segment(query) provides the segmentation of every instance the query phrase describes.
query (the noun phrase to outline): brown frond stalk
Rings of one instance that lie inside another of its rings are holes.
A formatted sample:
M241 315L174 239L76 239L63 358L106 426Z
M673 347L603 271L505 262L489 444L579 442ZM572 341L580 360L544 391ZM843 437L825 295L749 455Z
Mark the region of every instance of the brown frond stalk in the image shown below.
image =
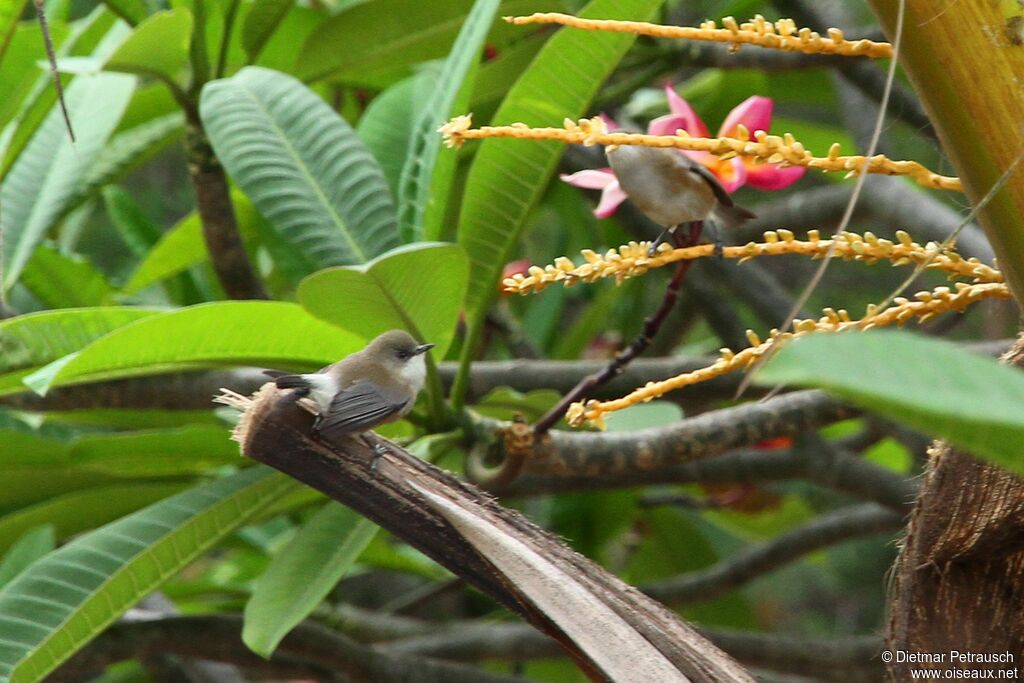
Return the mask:
M570 406L566 414L567 421L574 427L589 422L600 428L604 428L604 416L609 413L658 398L668 392L711 379L739 369L748 368L771 347L809 333L838 332L855 329L863 330L893 325L902 325L913 319L923 323L944 312L962 312L968 305L987 298L1010 299L1010 293L1006 284L1001 282L968 284L960 282L952 289L943 287L917 293L914 300L899 297L894 299L893 306L880 311L873 305L868 307L865 317L860 320L852 320L845 310L825 309L824 314L819 320L809 319L794 321L794 332L771 331L768 339L763 341L750 329L747 333L751 346L738 352L722 348L720 358L712 365L659 382L651 382L616 400L577 402Z
M665 26L646 22L584 19L562 13L536 13L528 16L504 17L505 21L515 25L538 24L558 24L585 30L628 33L662 38L696 40L729 44L737 47L742 44L750 44L772 49L809 54L820 54L880 58L890 58L894 55L890 43L867 40L847 40L840 29L828 28L826 38L808 28L798 28L793 19L781 19L772 23L759 14L750 21L740 24L732 17L722 18L722 29L713 21L705 21L698 27Z
M740 137L699 138L691 136L681 129L673 136L661 136L627 133L608 133L604 122L598 117L574 122L565 118L562 128L547 127L532 128L523 123L515 123L505 126L488 126L472 129L471 114L456 117L438 129L449 147L457 147L467 140L491 138L511 138L531 140L555 140L571 144L594 145L637 145L653 147L672 147L684 150L708 152L724 159L742 155L762 162L790 166L801 166L822 171L845 172L849 178L864 171L875 174L908 176L922 186L942 190L963 191L959 178L936 174L916 161L888 159L885 155L877 154L867 158L861 155L841 155L839 143L833 144L825 157L815 157L789 133L779 136L756 130L752 136L743 126L739 126Z
M1002 283L1004 277L1000 271L974 258L965 259L952 250L944 250L936 243L919 244L903 231L897 231L897 242L878 237L869 231L861 234L846 232L837 238L821 240L817 230L808 231L807 240L798 240L789 229L764 232L764 242L724 247L721 256L742 261L757 257L796 254L820 258L833 249L833 257L873 264L884 260L895 266L913 264L947 272L950 278L967 278L976 283ZM518 274L503 281L503 290L509 293L525 294L538 292L552 284L560 283L567 287L580 283L613 277L617 283L643 274L652 269L680 261L708 257L714 253L714 246L709 244L675 249L664 243L654 256L648 256L649 242L631 242L602 255L587 249L581 252L586 263L578 265L565 257L560 257L546 267L532 266L526 275Z

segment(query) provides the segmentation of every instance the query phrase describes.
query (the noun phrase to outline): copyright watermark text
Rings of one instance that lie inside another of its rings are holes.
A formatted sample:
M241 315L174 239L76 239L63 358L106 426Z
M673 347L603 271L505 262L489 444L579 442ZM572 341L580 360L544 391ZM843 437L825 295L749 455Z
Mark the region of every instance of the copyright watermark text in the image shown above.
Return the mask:
M1012 652L977 652L954 650L938 652L922 652L903 650L886 650L881 653L881 660L886 664L895 663L920 664L921 668L911 668L910 672L912 679L929 680L969 679L976 680L1018 680L1021 676Z

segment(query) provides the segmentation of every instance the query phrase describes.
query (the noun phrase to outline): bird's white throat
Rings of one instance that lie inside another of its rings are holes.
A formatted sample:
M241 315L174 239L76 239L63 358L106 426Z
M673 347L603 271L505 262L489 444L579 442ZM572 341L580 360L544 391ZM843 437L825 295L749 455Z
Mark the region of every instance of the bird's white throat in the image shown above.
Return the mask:
M411 384L414 392L418 393L424 384L426 373L425 359L424 354L419 354L409 359L404 365L400 372L402 378Z

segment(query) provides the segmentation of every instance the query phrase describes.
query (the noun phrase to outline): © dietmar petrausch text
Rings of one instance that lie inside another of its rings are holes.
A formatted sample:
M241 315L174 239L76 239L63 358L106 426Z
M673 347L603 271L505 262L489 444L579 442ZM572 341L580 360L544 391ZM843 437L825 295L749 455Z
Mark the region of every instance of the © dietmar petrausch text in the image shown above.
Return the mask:
M1020 672L1015 655L1010 652L979 652L952 650L937 652L922 652L903 650L886 650L881 653L881 660L887 664L904 664L917 665L907 668L913 680L1020 680Z

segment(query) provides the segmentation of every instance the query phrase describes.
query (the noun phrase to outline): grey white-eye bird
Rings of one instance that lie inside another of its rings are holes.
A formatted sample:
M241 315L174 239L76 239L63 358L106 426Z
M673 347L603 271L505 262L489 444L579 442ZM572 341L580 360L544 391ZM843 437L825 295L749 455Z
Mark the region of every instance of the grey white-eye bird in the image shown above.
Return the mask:
M608 145L605 150L610 165L623 191L646 216L665 229L651 247L650 252L652 256L658 245L669 236L675 237L675 230L680 225L714 219L716 227L731 228L755 217L753 213L734 204L731 197L708 168L673 148L658 148L634 145ZM716 238L716 247L721 248L721 242Z
M293 374L269 370L263 372L272 378L278 388L293 389L301 398L309 398L317 405L318 413L313 426L314 433L329 441L340 435L361 434L377 426L400 419L410 411L424 383L426 373L425 354L434 344L420 344L404 330L391 330L378 336L363 349L315 373ZM377 457L386 450L371 444Z

